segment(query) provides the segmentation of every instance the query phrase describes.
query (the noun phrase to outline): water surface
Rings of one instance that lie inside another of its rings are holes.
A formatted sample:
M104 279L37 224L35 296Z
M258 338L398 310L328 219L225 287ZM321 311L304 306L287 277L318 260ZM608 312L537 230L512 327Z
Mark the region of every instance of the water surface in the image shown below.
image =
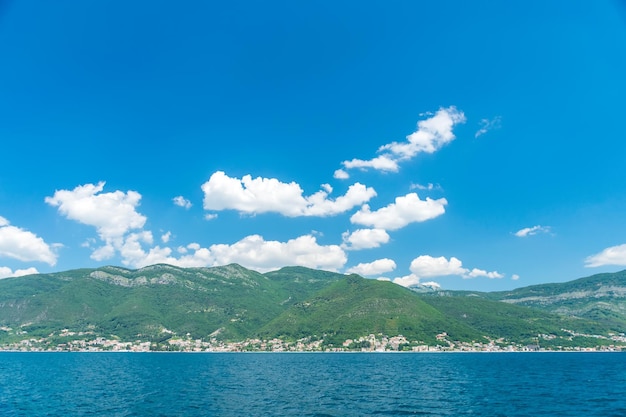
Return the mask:
M408 415L435 416L626 416L626 353L407 353L201 353L0 353L0 416L205 416L385 416Z

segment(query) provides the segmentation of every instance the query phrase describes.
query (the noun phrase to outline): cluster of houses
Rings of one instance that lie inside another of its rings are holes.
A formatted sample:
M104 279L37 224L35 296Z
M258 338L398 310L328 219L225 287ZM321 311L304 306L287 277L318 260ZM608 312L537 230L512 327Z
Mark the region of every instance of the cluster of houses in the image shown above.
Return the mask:
M194 339L188 334L183 337L173 336L160 343L140 340L126 341L96 337L87 333L77 333L65 329L57 334L52 334L47 338L30 338L0 346L0 350L21 351L72 351L93 352L108 351L132 352L167 351L190 352L318 352L322 351L339 352L387 352L391 351L428 352L502 352L559 350L578 351L619 351L626 350L626 335L615 335L611 337L615 344L602 344L596 347L581 347L545 348L540 345L540 340L552 340L554 335L538 335L535 343L528 345L510 344L501 339L484 342L464 342L452 341L445 332L436 336L437 343L432 345L411 341L400 335L391 337L371 334L357 339L347 339L340 345L325 344L323 340L300 339L294 343L275 338L270 340L250 339L238 342L226 342L213 339L208 340ZM54 336L54 342L50 341Z

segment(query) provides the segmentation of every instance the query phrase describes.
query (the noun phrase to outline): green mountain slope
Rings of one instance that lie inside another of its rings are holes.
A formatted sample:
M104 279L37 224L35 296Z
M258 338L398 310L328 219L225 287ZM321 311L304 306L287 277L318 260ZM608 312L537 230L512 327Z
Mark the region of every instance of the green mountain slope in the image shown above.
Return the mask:
M609 327L618 332L626 332L626 270L620 272L599 274L563 283L536 285L517 289L512 291L487 293L486 297L507 303L531 307L570 317L577 317L592 320Z
M79 270L5 280L0 283L0 325L21 328L33 335L43 335L65 328L81 331L89 330L102 335L115 335L122 339L148 338L157 339L168 335L170 330L178 334L190 333L194 337L206 337L211 334L227 339L243 338L281 312L284 293L278 290L276 284L261 274L235 265L212 268L179 268L167 265L156 265L134 271L113 267L106 267L93 270Z
M371 334L402 335L410 339L431 344L436 344L436 335L445 331L459 340L482 339L481 334L475 330L448 318L442 313L421 300L411 291L392 283L364 279L354 274L324 288L311 298L295 304L277 318L261 329L261 336L269 338L274 337L292 339L297 339L309 336L323 338L330 344L340 344L347 339L352 339Z
M551 343L555 346L595 346L599 334L604 344L613 343L609 332L625 333L624 295L626 291L626 273L603 274L566 283L528 287L501 293L478 293L439 291L418 293L391 283L299 267L289 267L263 274L234 265L209 268L180 268L168 265L155 265L136 270L114 267L76 270L0 280L0 345L25 340L43 340L50 347L61 344L71 332L76 338L150 342L157 347L169 347L168 343L175 338L192 340L233 342L255 339L323 339L325 346L340 346L345 341L370 335L403 336L415 344L439 345L495 341L506 343L529 344L541 334L545 345Z
M608 334L611 329L599 323L589 320L567 317L536 309L491 300L475 296L421 296L422 300L438 310L445 313L449 317L454 318L494 340L503 338L505 342L514 341L525 344L534 344L539 334L557 336L561 339L568 339L571 333L563 329L573 330L583 334ZM596 341L591 339L591 345L595 345ZM583 345L589 345L590 341L586 341ZM563 340L559 340L560 345L564 344Z

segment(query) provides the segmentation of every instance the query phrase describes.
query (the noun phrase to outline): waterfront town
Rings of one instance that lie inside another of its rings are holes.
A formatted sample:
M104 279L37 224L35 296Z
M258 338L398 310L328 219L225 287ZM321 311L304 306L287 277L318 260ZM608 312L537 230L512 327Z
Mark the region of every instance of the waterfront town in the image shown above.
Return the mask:
M148 352L154 351L169 352L527 352L550 351L588 351L617 352L626 351L626 334L614 334L609 336L589 335L568 331L571 335L569 340L575 337L594 338L600 342L595 346L563 346L553 343L542 347L542 342L555 340L557 336L539 333L532 344L509 343L502 339L479 342L464 342L452 341L445 332L437 335L437 344L430 345L415 341L410 341L401 335L390 337L380 334L376 335L372 334L356 339L347 339L340 346L324 343L324 339L314 340L307 338L298 340L294 342L286 341L276 338L270 340L252 339L236 342L225 342L213 338L208 340L194 339L188 334L183 337L173 336L161 342L145 341L139 339L134 341L122 341L114 338L94 337L93 332L74 332L64 328L59 334L53 333L43 338L27 338L14 342L0 345L0 351L45 352ZM7 332L11 328L1 327L0 331Z

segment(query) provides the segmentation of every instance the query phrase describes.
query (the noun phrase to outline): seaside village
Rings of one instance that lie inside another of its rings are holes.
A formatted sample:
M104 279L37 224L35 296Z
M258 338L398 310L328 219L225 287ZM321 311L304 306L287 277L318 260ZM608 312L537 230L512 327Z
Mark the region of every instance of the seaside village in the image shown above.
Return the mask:
M161 342L154 342L138 340L131 342L95 337L92 332L73 332L66 328L57 334L53 333L45 338L31 338L3 345L0 349L6 351L72 351L95 352L111 351L118 352L148 352L153 351L176 352L496 352L577 351L626 351L626 336L622 334L608 337L570 332L571 337L583 337L603 339L604 343L600 343L595 347L584 347L558 346L543 347L541 342L556 339L555 335L539 334L533 343L527 345L508 343L504 340L491 340L486 343L451 341L446 332L436 335L437 345L428 345L414 341L410 341L401 335L390 337L380 334L345 340L340 346L327 344L322 340L301 339L295 342L287 342L280 339L263 340L251 339L239 342L225 342L214 339L207 340L193 339L189 333L183 337L173 336ZM11 328L1 327L0 331L11 332Z

